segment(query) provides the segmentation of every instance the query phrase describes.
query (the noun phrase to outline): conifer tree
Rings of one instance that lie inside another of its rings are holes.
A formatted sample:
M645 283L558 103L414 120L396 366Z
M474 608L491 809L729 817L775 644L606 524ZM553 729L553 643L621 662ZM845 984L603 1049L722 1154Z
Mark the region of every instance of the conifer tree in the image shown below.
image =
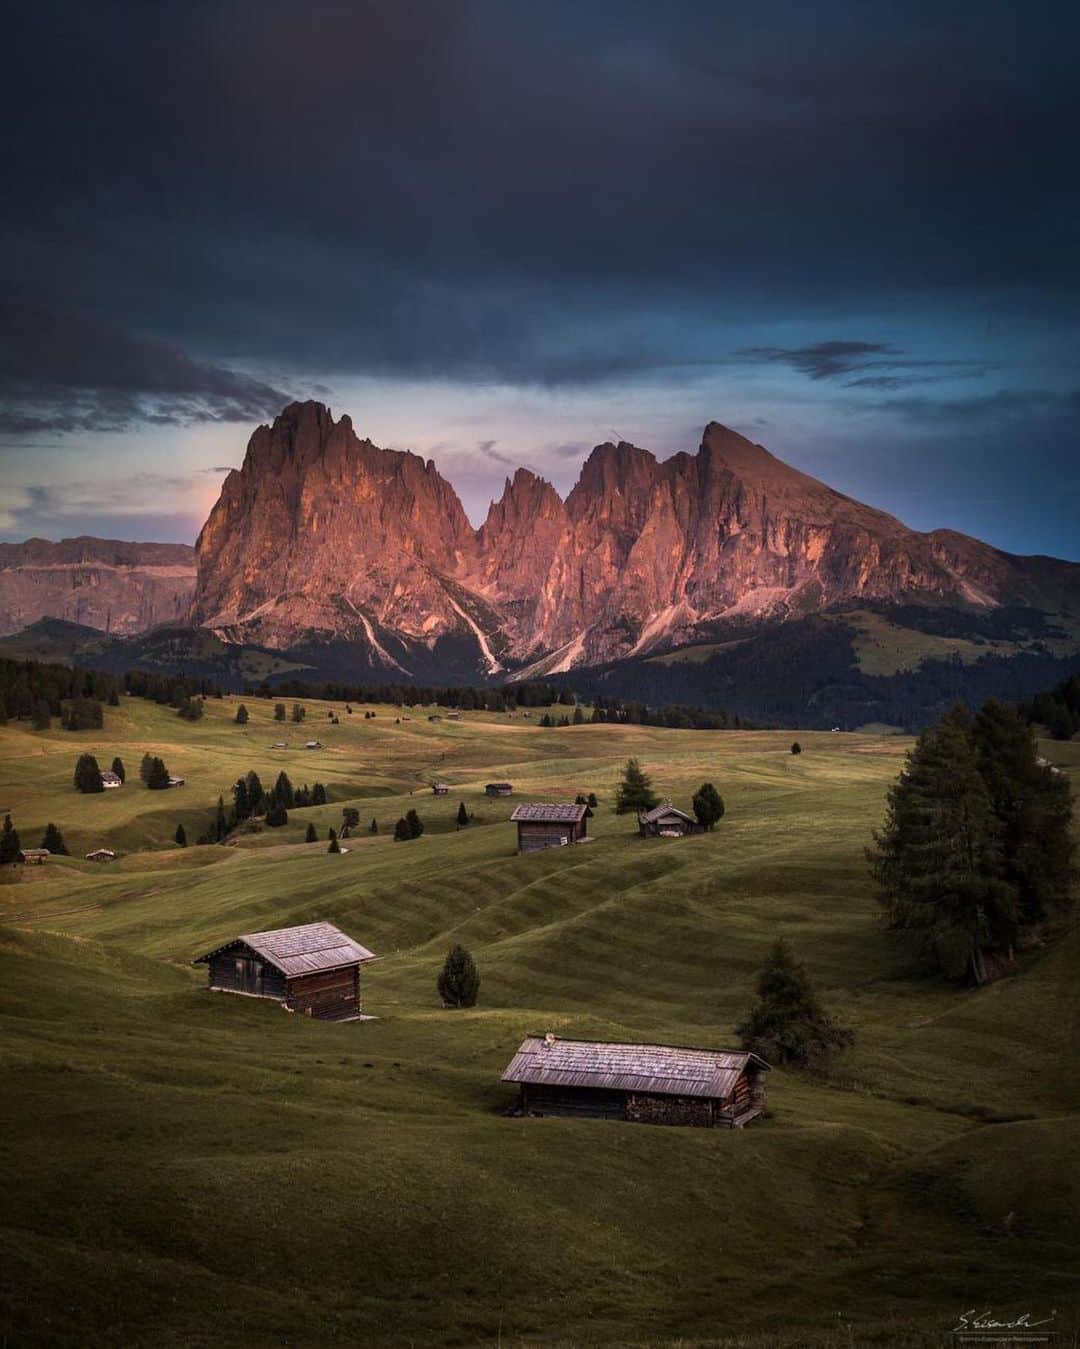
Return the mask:
M595 792L589 792L587 799L587 805L594 810L598 807L598 799Z
M702 784L692 798L692 807L698 821L707 830L711 831L725 813L725 805L722 797L710 781Z
M186 831L182 823L179 823L174 835L174 841L178 847L182 848L187 846L187 840Z
M265 816L265 822L268 827L280 827L288 824L288 815L284 806L276 798L270 803Z
M473 1007L477 1001L480 983L479 975L473 958L462 946L455 944L448 953L437 980L437 988L444 1006L451 1008Z
M415 809L409 809L406 813L405 819L408 829L410 838L413 839L420 837L424 831L424 826Z
M924 958L941 972L956 979L968 973L978 984L985 979L984 957L987 952L1003 953L1009 959L1017 931L1016 893L1001 879L1002 857L1000 831L972 744L970 716L959 707L948 714L938 726L923 730L897 782L889 789L886 821L868 855L892 929L914 931Z
M125 767L121 758L118 756L112 760L111 770L120 780L123 784L126 780L126 772Z
M50 822L46 827L40 847L47 850L52 854L67 856L69 853L62 836L56 825Z
M21 859L21 842L17 831L13 826L10 814L5 814L3 828L0 832L0 865L7 865L18 863Z
M1069 907L1073 879L1072 798L1069 778L1040 760L1031 728L1016 709L991 701L982 706L971 727L977 762L1000 830L1002 880L1016 892L1019 921L1025 925L1035 924Z
M822 1008L807 971L782 938L773 946L756 982L757 1002L737 1031L743 1048L758 1054L768 1062L807 1066L819 1062L852 1042L853 1033L830 1018Z
M213 830L214 838L216 842L222 842L227 836L229 831L229 827L224 806L223 797L219 796Z
M153 756L148 752L143 755L140 764L140 778L144 785L146 785L153 762Z
M170 776L164 761L159 757L154 756L146 782L147 788L151 790L160 790L167 789L170 784Z
M235 723L239 725L246 725L249 720L249 714L245 704L241 703L237 709L235 717Z
M88 794L103 792L104 788L101 777L101 773L95 755L84 753L78 757L74 775L74 785L81 793Z
M317 782L313 785L311 801L313 805L323 805L327 804L327 795L325 785L321 783Z
M799 755L802 751L801 745L798 741L794 741L791 746L791 750L790 751L792 755Z
M238 822L249 818L251 813L247 790L247 784L245 778L240 778L235 783L232 790L234 801L234 816Z
M378 833L378 824L376 818L372 818L369 829L369 832L373 835Z
M335 854L339 854L341 850L337 838L335 830L331 827L329 833L328 853Z
M616 813L645 812L652 809L659 803L659 799L652 790L651 780L641 767L636 757L627 761L623 779L618 788L616 798Z
M396 822L394 830L394 841L408 841L412 838L406 818L402 817Z
M308 843L318 842L318 836L316 828L313 822L309 822L306 829L305 840Z
M298 703L294 703L292 709L291 718L294 723L300 723L305 719L306 711L304 707Z
M51 726L51 712L48 701L40 699L35 702L32 717L32 726L34 730L49 730Z
M466 827L470 822L470 816L463 801L459 803L457 815L457 823L459 827Z
M265 801L265 793L258 774L253 770L248 772L245 779L248 813L253 816L259 814L263 810Z
M274 799L281 805L290 809L294 807L294 791L290 780L286 772L280 771L273 790Z
M342 810L343 825L351 830L359 825L359 811L353 807L345 806Z

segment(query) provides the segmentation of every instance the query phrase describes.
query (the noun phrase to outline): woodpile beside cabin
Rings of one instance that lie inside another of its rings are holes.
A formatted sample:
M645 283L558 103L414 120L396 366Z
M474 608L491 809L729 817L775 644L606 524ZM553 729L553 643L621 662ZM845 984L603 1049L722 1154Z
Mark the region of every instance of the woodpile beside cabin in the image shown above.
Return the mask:
M577 804L530 803L517 806L510 817L518 826L517 852L525 853L554 846L563 846L584 841L587 834L586 806Z
M674 1046L569 1040L550 1035L526 1037L501 1079L519 1085L521 1113L539 1115L581 1116L646 1123L732 1128L740 1128L762 1113L765 1105L765 1076L770 1066L756 1054Z
M326 921L300 926L243 935L197 958L193 963L208 965L209 988L277 1000L292 1011L321 1019L348 1020L359 1017L362 1007L360 992L360 964L375 958L374 954Z
M675 807L669 802L665 802L639 816L639 832L642 837L677 837L704 832L704 827L693 817Z

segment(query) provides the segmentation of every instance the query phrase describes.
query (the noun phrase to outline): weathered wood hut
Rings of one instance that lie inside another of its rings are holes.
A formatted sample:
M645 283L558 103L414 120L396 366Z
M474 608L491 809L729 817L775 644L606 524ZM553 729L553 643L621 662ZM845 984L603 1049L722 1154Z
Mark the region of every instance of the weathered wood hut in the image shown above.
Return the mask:
M450 789L449 784L441 782L432 783L432 790L434 795L441 796L448 795Z
M123 781L117 773L111 770L107 770L100 773L102 785L105 790L118 789L123 785Z
M510 817L517 825L517 852L524 853L555 846L563 846L584 840L587 833L586 806L577 804L530 803L517 806Z
M501 1079L519 1085L521 1112L536 1115L584 1116L646 1123L741 1128L761 1113L765 1103L765 1079L770 1066L755 1054L673 1046L569 1040L548 1034L526 1037Z
M326 921L301 926L242 935L197 958L193 963L208 965L209 986L213 989L275 999L294 1011L322 1019L350 1020L361 1013L360 964L374 958L374 954Z
M704 827L694 817L675 807L669 802L665 802L639 816L639 832L642 837L677 837L704 832Z
M513 790L512 784L505 782L493 782L485 785L485 792L488 797L503 797L510 796Z
M21 850L20 855L20 859L24 864L31 865L42 865L51 855L50 850L42 848L26 848Z
M115 860L116 856L115 851L105 848L100 848L90 852L85 855L85 860L89 860L97 862L105 862Z

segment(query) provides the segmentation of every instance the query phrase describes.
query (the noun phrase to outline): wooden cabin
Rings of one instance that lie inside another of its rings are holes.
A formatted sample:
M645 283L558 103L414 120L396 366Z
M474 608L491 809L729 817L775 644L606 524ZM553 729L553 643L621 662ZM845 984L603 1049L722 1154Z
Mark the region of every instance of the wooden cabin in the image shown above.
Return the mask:
M589 1117L646 1123L731 1128L740 1128L762 1113L765 1105L765 1076L770 1066L755 1054L663 1045L599 1042L563 1039L550 1034L526 1037L501 1079L519 1085L522 1114Z
M185 786L185 780L183 777L169 776L168 783L169 788L177 788Z
M704 827L694 817L675 807L669 802L665 802L639 816L639 832L642 837L677 837L704 832Z
M50 850L42 848L25 848L20 851L20 858L21 862L27 865L42 865L51 855Z
M447 796L450 790L449 784L438 782L432 785L432 791L435 796Z
M503 797L510 796L513 790L512 784L505 782L493 782L485 785L485 794L489 797Z
M358 1018L361 1012L360 965L374 958L374 954L326 921L294 927L242 935L195 959L194 964L207 964L209 988L276 1000L292 1011L321 1019L343 1021Z
M519 805L511 815L511 821L517 823L517 852L525 853L554 846L564 846L584 840L587 834L587 806L576 804L531 803Z
M115 860L116 856L115 851L105 848L100 848L90 852L85 855L85 860L97 862L105 862Z
M317 740L313 740L305 743L304 748L308 750L318 750L323 748L322 743Z
M446 713L446 718L449 720L461 720L461 713L458 711L450 711Z
M111 771L102 771L100 775L103 788L107 790L120 788L123 784L123 781L118 774L110 770Z

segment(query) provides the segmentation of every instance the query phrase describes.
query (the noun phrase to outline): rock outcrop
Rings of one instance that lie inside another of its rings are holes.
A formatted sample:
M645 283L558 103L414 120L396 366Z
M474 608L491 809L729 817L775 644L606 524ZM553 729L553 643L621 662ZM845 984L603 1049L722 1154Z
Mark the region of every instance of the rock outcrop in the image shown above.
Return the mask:
M189 619L230 638L280 648L336 639L365 644L373 665L408 668L408 650L453 638L470 645L478 673L528 667L547 673L684 643L728 625L800 616L843 601L921 601L979 607L1013 604L1080 607L1080 566L1047 559L1019 559L947 530L924 535L794 469L732 430L710 422L697 454L679 453L664 461L631 444L602 444L592 452L565 503L551 485L524 468L517 471L479 529L473 531L454 491L430 462L358 439L347 416L335 422L327 408L308 402L288 407L272 426L254 432L242 469L230 474L197 544L200 575Z
M196 582L196 551L189 545L127 542L80 537L54 542L35 538L19 544L0 544L0 635L17 632L45 617L65 620L119 636L134 635L154 626L183 620L190 606Z

